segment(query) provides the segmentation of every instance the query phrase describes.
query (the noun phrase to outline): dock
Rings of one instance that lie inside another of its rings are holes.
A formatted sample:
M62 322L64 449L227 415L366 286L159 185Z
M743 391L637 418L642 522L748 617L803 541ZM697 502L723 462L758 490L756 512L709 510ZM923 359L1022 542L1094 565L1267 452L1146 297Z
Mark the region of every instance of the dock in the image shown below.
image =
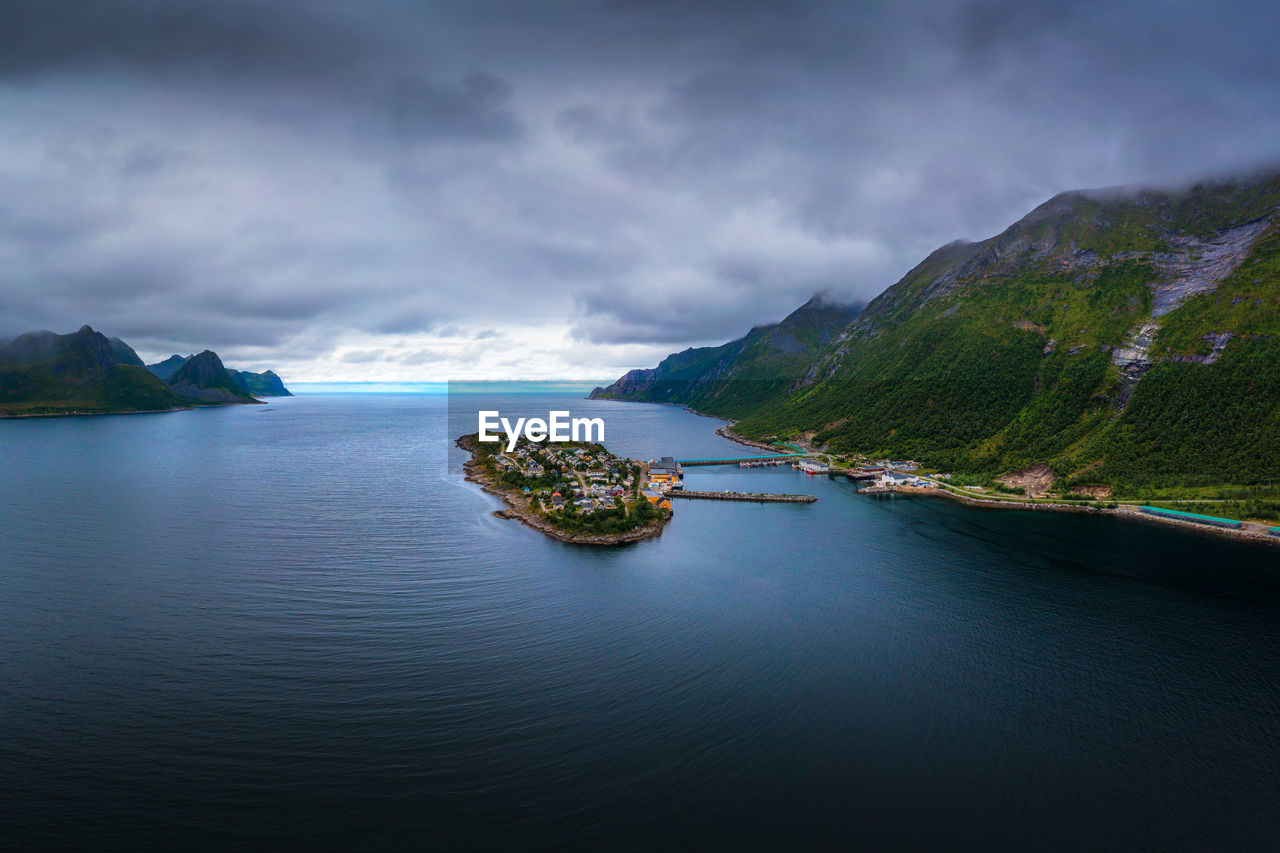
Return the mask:
M778 454L745 456L711 459L683 459L675 460L682 466L697 466L737 464L747 462L796 460L807 457L811 454L803 453L796 453L792 454Z
M815 495L723 492L685 491L674 490L667 493L667 497L674 498L753 502L805 503L815 503L818 499Z

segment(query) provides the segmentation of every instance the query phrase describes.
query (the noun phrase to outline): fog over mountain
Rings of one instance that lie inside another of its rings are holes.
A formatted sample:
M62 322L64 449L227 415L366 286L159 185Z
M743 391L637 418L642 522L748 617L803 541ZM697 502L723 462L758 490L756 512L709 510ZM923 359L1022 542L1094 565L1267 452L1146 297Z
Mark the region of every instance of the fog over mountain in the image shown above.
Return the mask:
M1060 190L1121 184L1171 184L1280 161L1280 58L1272 46L1280 14L1272 4L956 2L873 4L805 2L317 2L313 0L121 0L109 4L8 0L0 15L0 339L39 328L65 333L87 324L128 341L146 362L209 347L243 370L274 369L291 381L561 376L608 378L687 346L724 342L790 312L818 292L838 301L866 302L949 239L988 237Z

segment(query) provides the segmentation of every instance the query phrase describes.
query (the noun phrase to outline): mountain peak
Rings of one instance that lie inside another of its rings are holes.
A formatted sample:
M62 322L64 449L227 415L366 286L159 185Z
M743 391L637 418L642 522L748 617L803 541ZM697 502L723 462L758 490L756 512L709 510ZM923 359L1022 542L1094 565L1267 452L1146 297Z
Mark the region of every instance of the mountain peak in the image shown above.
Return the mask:
M83 325L77 332L70 336L66 348L65 364L62 369L76 370L102 370L120 362L106 336L94 330L88 325Z
M210 350L204 350L186 360L169 378L168 384L179 395L203 402L229 403L234 402L256 402L253 397L235 383L217 354Z
M631 371L608 387L595 389L591 397L673 402L702 407L717 406L723 411L735 412L746 411L766 396L772 398L784 393L792 383L801 379L814 358L859 314L859 306L837 304L825 293L818 293L780 322L756 326L743 337L717 347L690 348L667 357L656 368Z

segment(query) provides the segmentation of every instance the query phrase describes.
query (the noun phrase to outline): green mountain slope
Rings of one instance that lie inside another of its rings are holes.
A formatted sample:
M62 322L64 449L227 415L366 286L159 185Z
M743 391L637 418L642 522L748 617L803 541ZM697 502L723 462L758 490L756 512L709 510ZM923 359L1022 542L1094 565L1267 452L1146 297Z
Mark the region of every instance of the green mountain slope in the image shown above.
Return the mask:
M1259 484L1280 474L1280 175L1268 174L1170 192L1071 192L1055 197L994 238L975 243L953 243L938 250L881 295L814 357L803 377L778 397L763 396L748 412L694 404L705 412L740 418L738 431L757 436L801 434L834 450L914 457L934 467L985 477L1048 462L1063 484L1111 484L1121 493L1222 484Z
M163 379L145 365L130 346L118 338L108 338L86 325L73 334L61 335L47 331L26 333L0 346L0 416L155 411L202 405L258 402L228 371L215 353L208 351L186 359L177 356L161 364L172 367ZM263 384L288 394L276 375L269 372L262 374L241 374Z
M123 363L112 341L85 325L74 334L60 335L50 332L37 332L21 335L0 349L0 414L42 414L164 410L179 407L183 403L173 391L138 364Z
M595 388L590 397L677 403L730 417L741 417L768 403L782 399L791 385L802 378L820 353L858 313L859 307L831 303L817 295L778 324L756 327L742 338L717 347L691 348L666 358L655 369L633 370L606 388Z
M209 349L187 359L172 375L168 381L169 385L179 396L205 403L254 403L258 401L242 388L236 384L218 356Z
M145 367L144 362L130 346L118 337L110 337L108 341L114 354L121 364L141 367Z
M284 385L279 376L270 370L259 373L229 369L228 373L237 386L251 395L259 397L274 397L293 396Z

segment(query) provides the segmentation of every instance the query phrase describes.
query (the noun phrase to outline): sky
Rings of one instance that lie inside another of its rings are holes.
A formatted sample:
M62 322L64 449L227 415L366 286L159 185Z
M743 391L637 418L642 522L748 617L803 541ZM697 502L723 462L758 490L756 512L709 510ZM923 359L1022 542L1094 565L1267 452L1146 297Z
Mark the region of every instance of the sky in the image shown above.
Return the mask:
M1280 162L1280 11L1273 3L1191 2L716 2L652 0L397 2L306 0L0 0L0 336L44 328L66 333L85 323L130 342L148 361L212 348L238 369L276 369L287 381L440 381L454 379L611 378L688 346L719 343L785 315L816 293L844 302L868 301L943 243L993 235L1061 190L1116 185L1167 185Z

